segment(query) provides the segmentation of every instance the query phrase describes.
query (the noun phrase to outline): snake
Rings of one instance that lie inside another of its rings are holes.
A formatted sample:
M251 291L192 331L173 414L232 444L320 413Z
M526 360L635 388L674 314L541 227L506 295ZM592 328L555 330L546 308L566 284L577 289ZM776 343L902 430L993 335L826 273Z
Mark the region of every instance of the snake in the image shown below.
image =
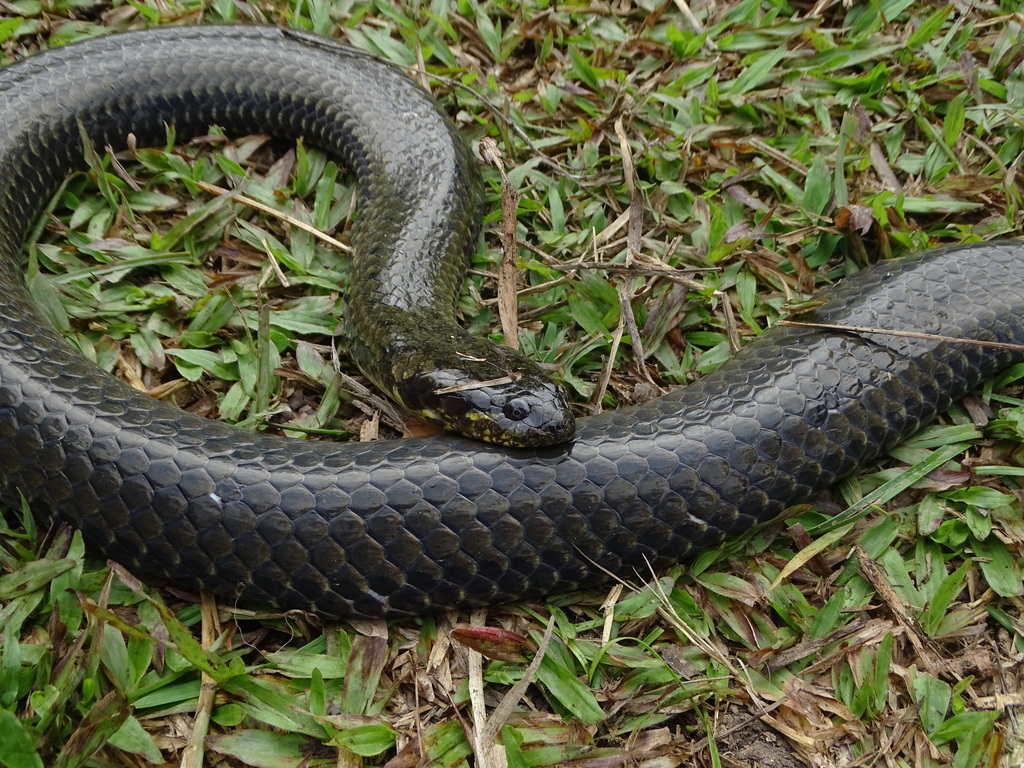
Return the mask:
M417 615L448 608L506 603L595 586L610 576L649 575L774 519L883 455L981 383L1024 358L1012 345L1024 343L1024 246L1011 240L946 247L877 263L824 290L798 323L775 323L710 374L650 401L577 420L567 440L521 448L457 435L341 443L257 433L190 414L115 379L87 360L47 324L26 286L21 253L30 225L71 168L82 167L83 131L97 147L163 142L169 123L184 137L216 124L231 132L261 132L305 141L341 158L355 173L362 195L352 242L354 292L370 297L355 316L449 303L450 295L415 293L438 281L421 277L437 263L458 281L478 226L480 198L472 157L442 109L396 66L310 33L264 26L199 27L121 33L67 45L19 61L0 71L0 401L0 492L7 504L27 503L41 519L75 526L91 552L185 588L282 611L302 610L333 619ZM385 288L400 297L381 301Z

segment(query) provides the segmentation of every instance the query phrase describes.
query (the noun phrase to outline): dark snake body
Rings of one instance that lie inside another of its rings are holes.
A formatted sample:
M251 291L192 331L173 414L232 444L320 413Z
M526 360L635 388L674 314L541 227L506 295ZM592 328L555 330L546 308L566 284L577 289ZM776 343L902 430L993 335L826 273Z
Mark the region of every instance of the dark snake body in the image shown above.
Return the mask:
M306 35L270 28L164 29L59 49L0 71L0 476L8 500L23 495L37 511L80 527L93 551L191 589L203 588L286 609L307 609L328 617L419 613L453 605L480 605L592 584L609 571L627 575L674 563L778 515L897 444L971 389L1024 355L945 341L774 327L698 383L642 405L583 420L570 445L538 450L509 450L451 437L338 445L259 435L183 413L101 373L47 327L26 291L17 254L30 223L69 167L81 164L79 122L98 146L122 146L129 131L142 142L163 142L164 123L174 121L182 137L217 123L232 131L265 131L306 140L343 156L366 185L412 189L396 210L374 191L359 215L374 222L354 236L355 248L380 259L396 237L408 248L423 249L473 225L474 206L454 198L463 150L449 140L450 128L415 86L390 65ZM867 269L826 293L827 302L802 320L1024 343L1024 246L1004 242L934 251ZM443 199L420 205L425 187L405 183L410 176L437 180Z

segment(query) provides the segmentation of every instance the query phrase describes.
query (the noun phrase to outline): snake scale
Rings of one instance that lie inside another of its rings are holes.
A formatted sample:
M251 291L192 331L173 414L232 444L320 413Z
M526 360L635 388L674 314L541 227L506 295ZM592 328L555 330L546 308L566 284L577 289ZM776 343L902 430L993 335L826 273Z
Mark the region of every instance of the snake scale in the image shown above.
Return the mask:
M29 225L70 168L82 165L79 125L98 146L162 141L171 121L182 137L216 123L229 130L300 137L344 158L367 193L353 237L357 258L384 259L394 247L411 263L475 229L476 199L461 193L468 158L443 113L393 66L310 35L266 27L199 27L114 35L33 56L0 72L0 477L6 500L27 499L36 514L79 527L92 551L181 585L285 609L306 609L328 618L414 614L448 606L489 604L593 584L607 571L626 575L672 564L775 517L890 449L975 386L1024 356L1015 352L941 340L775 326L701 381L644 404L580 420L573 440L561 446L515 450L451 436L354 444L303 441L253 433L190 415L115 380L84 359L46 325L26 290L19 253ZM825 302L801 320L1016 343L1024 342L1024 246L1009 241L937 250L867 268L821 295ZM397 206L378 190L400 191Z

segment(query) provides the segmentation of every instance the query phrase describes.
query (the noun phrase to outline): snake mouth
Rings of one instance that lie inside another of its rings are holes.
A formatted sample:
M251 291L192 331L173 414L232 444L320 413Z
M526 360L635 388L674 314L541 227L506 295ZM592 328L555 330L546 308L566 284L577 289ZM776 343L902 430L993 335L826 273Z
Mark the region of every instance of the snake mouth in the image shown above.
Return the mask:
M502 405L500 419L495 414L498 403L492 407L492 412L484 417L501 426L501 432L495 439L479 438L486 441L511 447L542 447L560 444L571 440L575 432L575 419L560 386L552 384L549 388L514 395L505 399Z
M483 442L514 448L532 448L556 445L570 441L575 433L575 419L564 388L554 382L535 364L523 358L525 362L516 369L509 365L501 365L501 377L485 378L468 365L422 370L400 381L394 393L397 400L411 411L451 432ZM484 360L479 368L486 373L494 371L500 365Z
M474 386L453 387L420 399L432 401L427 406L415 409L418 414L441 425L445 429L483 442L510 447L530 448L557 445L571 440L576 430L575 419L562 387L544 378L530 382L530 389L523 389L519 381L497 386L490 382Z

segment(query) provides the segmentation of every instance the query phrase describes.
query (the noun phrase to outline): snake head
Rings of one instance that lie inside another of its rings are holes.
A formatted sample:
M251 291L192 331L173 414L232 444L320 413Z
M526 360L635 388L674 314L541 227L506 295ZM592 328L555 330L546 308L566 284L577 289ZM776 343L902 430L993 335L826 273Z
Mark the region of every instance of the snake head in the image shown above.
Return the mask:
M553 382L536 363L507 348L486 344L486 351L478 349L471 354L461 351L446 360L444 365L423 366L414 374L398 381L396 396L401 403L418 415L440 425L446 430L485 442L512 447L542 447L567 442L575 434L575 420L562 387Z

